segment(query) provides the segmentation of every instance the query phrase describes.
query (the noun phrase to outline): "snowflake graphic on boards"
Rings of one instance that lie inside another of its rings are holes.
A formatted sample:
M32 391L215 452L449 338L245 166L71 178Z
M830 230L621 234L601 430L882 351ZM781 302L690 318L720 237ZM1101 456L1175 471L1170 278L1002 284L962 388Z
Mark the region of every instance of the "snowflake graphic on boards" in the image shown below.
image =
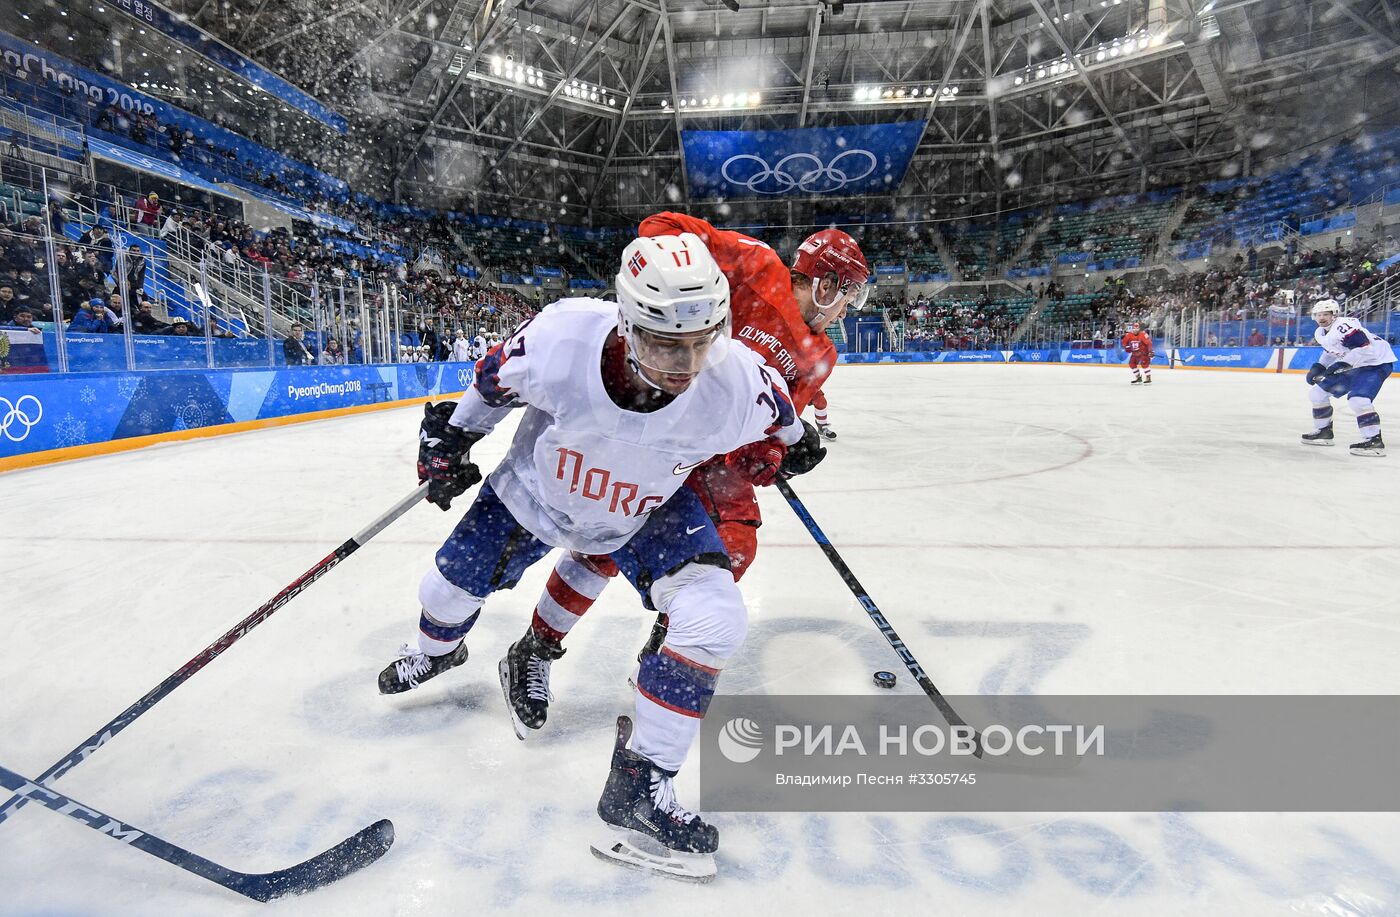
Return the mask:
M85 386L80 391L79 397L83 404L93 404L96 399L96 393L94 388L90 386Z
M210 422L207 411L200 405L192 400L177 408L176 414L187 430L205 426Z
M77 419L72 413L64 415L55 426L56 439L58 447L66 447L79 445L87 442L86 421Z
M118 379L117 389L120 396L124 399L129 399L134 396L140 385L140 381L134 377L128 376L124 376Z

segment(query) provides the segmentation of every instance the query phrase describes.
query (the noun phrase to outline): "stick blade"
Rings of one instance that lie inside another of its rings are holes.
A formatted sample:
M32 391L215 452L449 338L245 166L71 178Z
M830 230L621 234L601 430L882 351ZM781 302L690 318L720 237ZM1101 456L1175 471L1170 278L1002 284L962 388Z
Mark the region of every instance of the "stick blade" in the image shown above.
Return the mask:
M247 875L234 886L234 890L257 901L266 902L285 895L305 893L328 885L378 860L389 850L395 839L393 823L387 819L381 819L326 851L295 866L269 873Z

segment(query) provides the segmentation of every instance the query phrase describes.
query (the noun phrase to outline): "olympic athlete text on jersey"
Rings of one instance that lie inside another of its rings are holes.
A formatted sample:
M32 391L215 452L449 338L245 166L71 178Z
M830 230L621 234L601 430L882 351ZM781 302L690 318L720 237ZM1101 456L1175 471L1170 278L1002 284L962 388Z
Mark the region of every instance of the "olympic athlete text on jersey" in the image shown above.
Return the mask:
M1354 317L1340 317L1340 306L1335 299L1327 298L1314 303L1311 313L1318 325L1313 336L1323 350L1321 358L1309 370L1306 376L1315 428L1313 432L1302 436L1302 442L1313 445L1333 445L1333 433L1331 397L1345 397L1354 412L1362 441L1351 445L1350 450L1354 455L1381 456L1385 454L1378 413L1373 402L1394 367L1395 355L1389 343L1370 332Z

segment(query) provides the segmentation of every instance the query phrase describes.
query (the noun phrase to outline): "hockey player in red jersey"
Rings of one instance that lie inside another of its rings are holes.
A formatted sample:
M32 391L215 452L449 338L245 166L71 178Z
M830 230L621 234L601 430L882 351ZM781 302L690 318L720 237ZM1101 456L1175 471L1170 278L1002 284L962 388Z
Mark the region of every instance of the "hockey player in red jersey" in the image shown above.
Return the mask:
M798 248L790 268L762 241L683 214L664 212L642 221L639 236L695 234L703 241L730 283L733 335L785 378L798 416L819 393L836 362L836 349L824 331L850 308L858 308L868 296L869 267L855 240L842 230L826 229L809 236ZM608 560L567 553L559 559L538 602L529 631L512 646L500 664L501 681L519 737L547 721L549 663L563 654L562 639L597 599L616 569ZM691 473L686 483L698 496L717 527L729 555L730 568L736 581L744 575L755 555L761 515L754 487L773 483L785 461L813 466L826 454L816 430L809 425L802 441L787 451L771 442L760 442L707 462ZM646 652L656 652L667 632L664 614L659 616Z
M1128 366L1132 369L1134 376L1130 384L1151 384L1151 361L1153 354L1153 344L1150 336L1138 323L1134 322L1129 324L1120 345L1129 355Z
M812 399L811 403L813 407L817 429L822 439L835 440L837 435L830 425L827 399L823 392L819 390Z

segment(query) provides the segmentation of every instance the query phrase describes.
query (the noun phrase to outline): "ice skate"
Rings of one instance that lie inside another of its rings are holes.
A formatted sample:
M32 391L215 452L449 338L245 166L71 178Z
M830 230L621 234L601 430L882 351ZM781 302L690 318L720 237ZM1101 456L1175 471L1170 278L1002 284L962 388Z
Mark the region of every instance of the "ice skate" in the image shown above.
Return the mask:
M834 440L838 437L836 433L829 424L818 424L818 435L825 440Z
M1351 444L1350 451L1352 455L1383 457L1385 453L1385 447L1381 435L1378 434L1362 442Z
M451 652L441 656L429 656L409 644L404 644L400 651L400 659L392 663L381 672L378 678L380 694L394 694L406 692L441 673L464 663L469 656L464 640Z
M1330 424L1312 433L1302 435L1301 439L1304 444L1323 446L1330 446L1334 445L1334 436L1332 424Z
M532 628L523 637L510 647L498 666L502 689L516 734L523 741L527 730L537 730L544 726L548 715L548 707L552 697L549 686L551 662L565 655L562 646L540 638Z
M718 849L718 830L681 806L675 799L672 779L675 774L656 767L650 760L626 748L632 732L631 719L624 716L618 718L615 747L608 781L598 804L598 813L606 825L604 832L590 847L594 855L602 859L682 881L704 883L713 880L716 870L713 854Z

